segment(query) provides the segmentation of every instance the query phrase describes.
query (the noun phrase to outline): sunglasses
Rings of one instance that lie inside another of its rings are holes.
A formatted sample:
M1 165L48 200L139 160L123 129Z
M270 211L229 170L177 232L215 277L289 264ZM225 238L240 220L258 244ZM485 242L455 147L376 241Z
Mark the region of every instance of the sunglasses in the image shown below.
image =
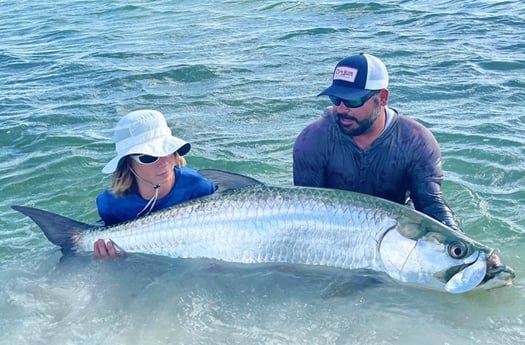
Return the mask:
M348 108L358 108L362 106L371 98L376 95L381 91L379 90L375 90L370 92L364 96L360 98L349 100L348 100L333 96L329 96L329 97L331 101L334 105L338 106L342 103Z
M138 155L131 155L131 158L135 160L137 162L144 165L148 165L152 164L156 162L161 158L149 155L144 154L140 154Z

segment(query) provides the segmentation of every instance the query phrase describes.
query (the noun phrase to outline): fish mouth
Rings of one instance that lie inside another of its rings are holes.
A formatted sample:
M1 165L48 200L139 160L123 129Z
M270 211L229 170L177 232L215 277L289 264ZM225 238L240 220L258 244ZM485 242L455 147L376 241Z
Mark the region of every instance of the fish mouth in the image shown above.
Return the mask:
M489 288L493 288L506 286L514 284L515 273L513 269L506 265L504 265L498 262L491 265L491 261L489 259L489 264L487 267L487 271L485 276L480 285L485 285ZM500 284L492 284L495 282L500 282Z
M487 256L483 253L478 253L476 258L472 261L455 267L447 271L447 275L452 277L445 283L445 290L451 293L457 294L466 292L478 288L490 289L491 288L502 287L511 284L515 274L513 270L509 267L501 264L498 257L492 253Z

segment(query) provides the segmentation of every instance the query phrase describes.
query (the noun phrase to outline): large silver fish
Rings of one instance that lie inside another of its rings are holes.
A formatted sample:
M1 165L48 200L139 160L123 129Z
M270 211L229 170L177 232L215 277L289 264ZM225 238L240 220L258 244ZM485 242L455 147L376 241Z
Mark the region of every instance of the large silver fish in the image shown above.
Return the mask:
M345 269L369 269L385 273L397 281L421 287L456 293L463 293L474 289L499 287L511 284L515 276L513 271L496 260L492 249L479 243L431 218L408 207L367 195L344 191L301 187L270 187L248 177L215 170L201 170L201 173L218 183L220 190L211 196L193 200L132 221L109 227L97 227L41 210L20 206L12 207L35 220L51 242L61 247L64 253L77 254L92 252L94 242L98 239L112 240L126 252L160 255L178 258L207 258L240 263L286 263L327 266Z

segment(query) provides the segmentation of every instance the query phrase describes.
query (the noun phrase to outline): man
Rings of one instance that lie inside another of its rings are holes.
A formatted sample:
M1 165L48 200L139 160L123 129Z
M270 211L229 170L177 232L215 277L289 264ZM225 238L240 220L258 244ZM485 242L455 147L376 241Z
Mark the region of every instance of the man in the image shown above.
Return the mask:
M414 120L399 114L396 110L387 106L389 94L388 85L389 79L387 69L381 60L369 54L358 54L341 60L336 66L333 75L332 85L319 94L329 96L333 105L325 109L323 116L306 127L297 138L293 150L293 172L295 185L341 189L369 194L400 203L405 204L411 199L416 209L455 229L460 230L454 215L443 199L441 188L443 178L439 145L431 132L422 125Z

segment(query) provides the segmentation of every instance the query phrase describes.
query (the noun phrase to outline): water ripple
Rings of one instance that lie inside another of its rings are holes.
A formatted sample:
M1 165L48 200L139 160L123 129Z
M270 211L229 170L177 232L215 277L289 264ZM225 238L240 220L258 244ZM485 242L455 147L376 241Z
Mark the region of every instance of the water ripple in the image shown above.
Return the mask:
M430 335L435 343L450 343L451 337L477 343L514 343L522 334L524 285L460 299L390 286L367 290L345 297L324 299L320 296L331 274L313 279L258 269L251 273L235 269L215 275L197 267L161 262L102 263L89 261L63 266L57 265L58 253L30 220L11 210L10 205L21 204L45 208L87 222L97 221L94 198L110 181L100 170L113 154L109 131L124 113L143 107L161 109L175 133L194 144L187 161L195 168L217 168L239 172L276 185L291 185L291 147L301 128L318 117L329 100L315 96L329 84L335 62L352 53L369 52L381 56L390 69L390 105L430 127L441 145L445 175L444 193L467 233L496 248L522 277L525 224L525 138L525 80L521 72L525 66L525 8L520 0L414 1L264 1L232 0L215 2L181 1L96 2L91 0L43 2L19 1L4 2L0 18L0 173L0 225L3 231L0 237L0 307L4 317L0 327L6 343L56 342L81 343L208 343L339 343L416 344ZM385 322L376 323L379 314Z

